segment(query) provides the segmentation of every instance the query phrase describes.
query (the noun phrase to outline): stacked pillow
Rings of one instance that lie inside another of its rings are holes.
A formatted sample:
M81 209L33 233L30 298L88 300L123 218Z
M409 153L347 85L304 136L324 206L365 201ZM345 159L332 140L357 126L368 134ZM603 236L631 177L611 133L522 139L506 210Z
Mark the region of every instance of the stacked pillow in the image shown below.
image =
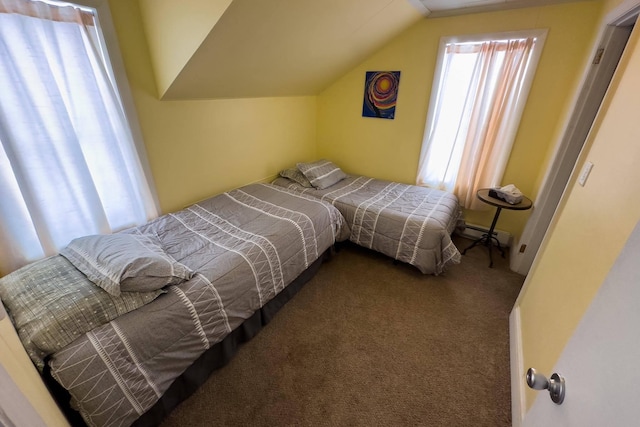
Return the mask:
M307 188L313 188L321 190L330 187L348 176L341 169L330 161L322 159L315 162L307 163L297 163L296 168L287 169L282 171L279 175L290 179Z

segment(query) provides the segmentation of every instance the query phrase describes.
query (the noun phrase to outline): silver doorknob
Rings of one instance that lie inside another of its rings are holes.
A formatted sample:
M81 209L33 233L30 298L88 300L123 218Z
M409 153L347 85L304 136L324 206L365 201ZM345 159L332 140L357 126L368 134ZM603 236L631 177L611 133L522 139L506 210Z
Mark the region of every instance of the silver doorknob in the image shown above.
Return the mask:
M536 390L541 390L548 389L550 394L551 400L555 403L559 405L564 401L565 393L565 381L563 377L554 372L549 380L544 375L540 374L533 368L529 368L526 375L526 380L529 387Z

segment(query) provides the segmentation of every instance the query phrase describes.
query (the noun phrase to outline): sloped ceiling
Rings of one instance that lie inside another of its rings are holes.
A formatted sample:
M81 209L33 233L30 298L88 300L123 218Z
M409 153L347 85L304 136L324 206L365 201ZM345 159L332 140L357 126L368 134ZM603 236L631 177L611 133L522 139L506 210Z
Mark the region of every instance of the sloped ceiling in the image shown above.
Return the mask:
M385 42L424 16L406 0L233 0L163 94L162 99L232 98L315 95L349 69L363 60Z
M426 16L440 16L489 10L556 3L570 0L182 0L139 0L157 81L159 96L164 100L242 98L316 95L399 33Z

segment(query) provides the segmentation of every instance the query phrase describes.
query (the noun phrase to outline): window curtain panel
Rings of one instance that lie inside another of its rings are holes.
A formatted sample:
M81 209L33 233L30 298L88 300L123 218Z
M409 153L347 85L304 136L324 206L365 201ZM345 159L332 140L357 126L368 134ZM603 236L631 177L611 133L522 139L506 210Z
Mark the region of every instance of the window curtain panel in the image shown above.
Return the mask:
M133 138L114 82L99 45L101 38L92 13L72 6L61 7L36 1L18 0L0 0L0 147L0 275L6 274L27 263L56 253L75 237L92 234L104 234L144 223L157 215L155 203L135 148Z
M437 128L443 101L442 95L446 79L440 78L439 96L427 124L430 131L423 144L417 180L418 185L424 185L452 192L459 198L461 205L468 209L482 210L487 207L476 198L477 189L498 186L504 173L518 126L521 109L517 107L535 42L534 38L504 41L492 41L468 45L448 45L443 62L443 77L447 73L456 54L475 53L475 59L458 125L451 141L444 142L438 139Z

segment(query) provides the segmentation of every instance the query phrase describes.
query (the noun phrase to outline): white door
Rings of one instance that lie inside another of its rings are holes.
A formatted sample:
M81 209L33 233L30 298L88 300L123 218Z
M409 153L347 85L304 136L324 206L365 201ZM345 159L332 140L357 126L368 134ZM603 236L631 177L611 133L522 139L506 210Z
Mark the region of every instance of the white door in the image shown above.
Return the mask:
M523 426L558 426L593 427L635 426L640 425L640 223L638 223L621 253L562 353L553 371L563 376L566 382L566 395L563 403L559 405L552 402L547 390L541 390L529 412L525 416ZM540 372L548 378L553 372Z

